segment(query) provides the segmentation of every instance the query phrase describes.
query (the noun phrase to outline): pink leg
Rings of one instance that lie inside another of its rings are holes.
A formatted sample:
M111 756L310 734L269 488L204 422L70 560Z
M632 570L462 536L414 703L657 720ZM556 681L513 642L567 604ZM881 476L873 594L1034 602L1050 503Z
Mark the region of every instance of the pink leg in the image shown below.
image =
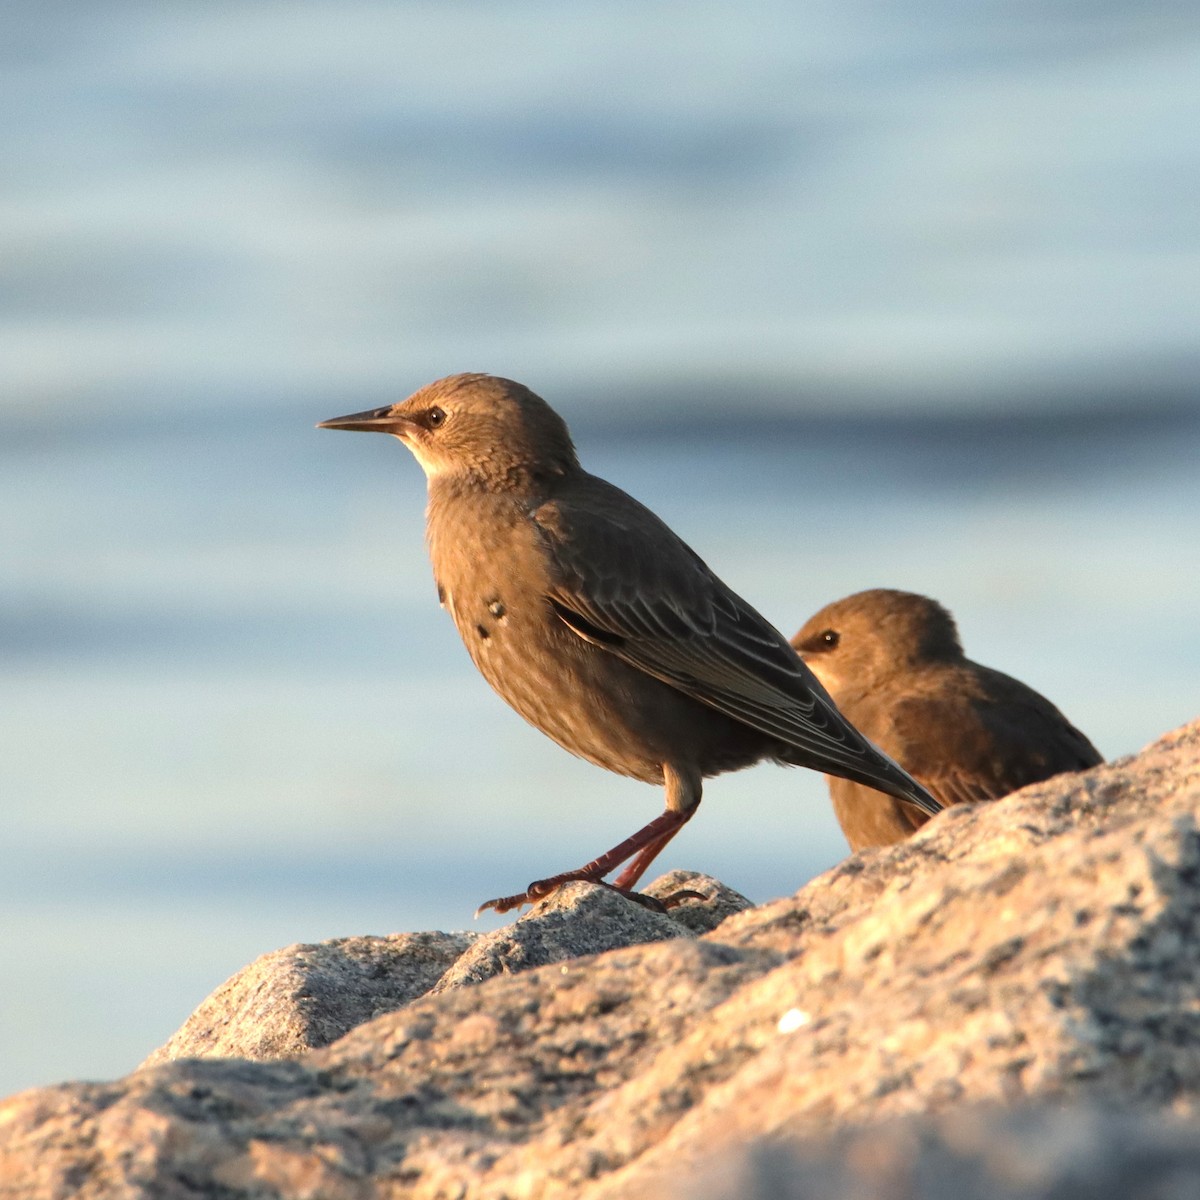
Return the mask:
M669 766L664 766L668 807L665 811L633 835L583 867L531 883L524 893L490 900L480 905L475 915L489 909L504 913L544 898L564 883L579 880L600 882L605 875L633 856L633 860L612 885L618 891L629 892L654 859L697 810L700 794L700 781L683 775Z
M620 875L613 881L613 886L619 890L630 890L635 886L652 862L688 820L693 813L682 814L677 825L643 847Z

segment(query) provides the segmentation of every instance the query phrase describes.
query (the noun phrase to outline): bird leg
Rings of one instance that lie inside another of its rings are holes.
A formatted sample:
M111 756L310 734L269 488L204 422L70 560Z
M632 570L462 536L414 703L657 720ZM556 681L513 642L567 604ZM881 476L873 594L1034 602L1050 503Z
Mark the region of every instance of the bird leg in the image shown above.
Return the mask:
M678 823L641 848L633 859L613 882L613 886L618 890L629 890L634 887L654 859L692 815L693 810L685 815L681 814L681 818Z
M648 894L634 892L633 888L653 860L695 811L695 806L684 815L679 825L642 848L633 860L611 885L605 884L629 899L642 903L656 911L666 912L689 900L707 901L708 897L694 889L682 889L662 897L652 897Z
M531 883L525 893L490 900L480 905L475 915L489 909L501 914L542 899L565 883L578 880L601 883L604 875L632 857L633 861L609 887L627 896L653 860L696 811L699 802L697 798L684 810L670 807L640 830L609 851L580 868ZM682 900L698 893L680 893L668 899ZM671 798L671 788L668 782L668 803Z
M489 908L501 914L543 898L565 883L578 880L599 883L603 876L635 854L637 858L621 876L615 890L628 890L633 884L624 882L626 877L641 862L641 867L633 877L634 882L653 858L687 820L691 813L684 814L667 810L620 844L580 868L531 883L525 892L517 895L490 900L479 906L476 915Z

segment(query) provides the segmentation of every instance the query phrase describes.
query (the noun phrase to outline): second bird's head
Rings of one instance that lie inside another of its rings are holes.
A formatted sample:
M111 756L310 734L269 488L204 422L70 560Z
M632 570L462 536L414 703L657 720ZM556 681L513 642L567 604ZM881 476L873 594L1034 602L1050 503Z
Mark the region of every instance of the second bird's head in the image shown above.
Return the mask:
M831 603L812 616L790 641L793 647L839 704L852 692L871 692L900 677L940 664L962 662L963 654L954 619L948 610L932 598L894 589L869 589Z
M450 376L431 383L397 404L335 418L320 423L318 428L379 432L395 436L409 448L431 481L442 476L457 476L486 487L519 487L538 479L560 476L579 466L567 426L548 404L519 382L483 374L469 373Z

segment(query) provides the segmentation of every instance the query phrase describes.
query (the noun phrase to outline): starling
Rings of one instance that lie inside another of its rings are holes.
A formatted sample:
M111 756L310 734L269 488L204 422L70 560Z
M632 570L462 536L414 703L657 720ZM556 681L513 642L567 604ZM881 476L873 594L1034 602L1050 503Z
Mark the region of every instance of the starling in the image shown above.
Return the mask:
M565 422L541 398L519 383L483 374L458 374L432 383L398 404L324 421L319 427L393 434L411 450L428 477L427 542L440 601L450 613L474 663L487 681L521 716L570 752L621 775L664 786L666 810L631 837L581 868L534 882L521 894L488 901L480 907L505 912L541 898L569 879L596 881L628 861L611 886L628 895L656 855L697 811L704 778L769 759L845 776L931 815L942 805L850 725L778 631L715 576L697 555L645 506L581 467Z
M874 588L836 601L809 618L791 642L849 720L919 781L944 806L999 798L1028 784L1100 764L1104 760L1088 740L1051 702L1018 680L965 658L953 616L938 602L918 594ZM837 819L853 851L903 840L928 819L925 814L830 772L829 786Z

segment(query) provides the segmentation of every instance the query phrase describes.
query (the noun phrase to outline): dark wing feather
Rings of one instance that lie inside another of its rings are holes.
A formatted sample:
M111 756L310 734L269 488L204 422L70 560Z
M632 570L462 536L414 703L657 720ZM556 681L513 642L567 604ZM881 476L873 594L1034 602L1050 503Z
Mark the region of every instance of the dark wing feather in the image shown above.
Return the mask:
M797 750L808 765L840 773L848 772L909 792L907 777L845 721L821 686L780 633L712 573L702 560L650 511L613 486L591 476L535 512L555 581L548 596L562 620L581 636L697 700Z
M1025 786L1067 771L1079 771L1099 764L1103 759L1088 740L1048 701L1022 683L1000 673L977 668L978 675L944 701L922 700L897 702L891 714L891 729L880 743L908 766L912 774L945 806L997 799Z

